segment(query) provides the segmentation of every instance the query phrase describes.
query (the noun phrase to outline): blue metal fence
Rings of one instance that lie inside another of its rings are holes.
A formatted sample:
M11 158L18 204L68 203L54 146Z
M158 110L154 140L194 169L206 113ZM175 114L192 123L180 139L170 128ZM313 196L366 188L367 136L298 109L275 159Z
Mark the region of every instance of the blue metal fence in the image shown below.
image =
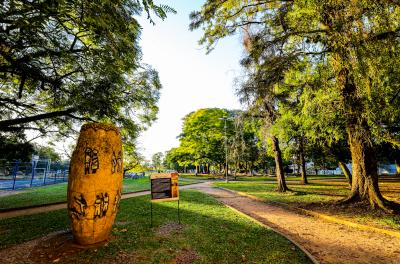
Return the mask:
M0 162L0 189L12 189L12 190L32 187L33 186L39 186L58 183L68 181L68 175L69 163L57 162L52 162L49 160L34 160L30 162L22 162L18 161L8 162Z

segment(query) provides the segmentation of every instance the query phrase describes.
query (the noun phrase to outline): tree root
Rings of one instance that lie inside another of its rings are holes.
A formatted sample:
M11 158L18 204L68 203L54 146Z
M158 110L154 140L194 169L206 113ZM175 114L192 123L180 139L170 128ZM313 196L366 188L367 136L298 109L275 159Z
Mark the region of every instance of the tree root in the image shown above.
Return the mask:
M374 208L380 209L389 214L393 214L400 213L400 204L388 200L383 198L383 200L381 200L375 201L377 207L376 207L372 205L372 208L376 209Z
M400 204L388 200L382 197L373 199L369 198L369 200L367 199L361 199L361 198L357 193L353 193L348 197L338 201L334 203L337 204L343 204L347 205L352 204L359 202L365 201L366 202L368 201L372 209L376 209L384 211L385 213L392 214L399 213L400 211Z
M354 193L349 196L343 199L336 202L334 203L339 204L349 204L361 201L361 200L358 194L357 194Z

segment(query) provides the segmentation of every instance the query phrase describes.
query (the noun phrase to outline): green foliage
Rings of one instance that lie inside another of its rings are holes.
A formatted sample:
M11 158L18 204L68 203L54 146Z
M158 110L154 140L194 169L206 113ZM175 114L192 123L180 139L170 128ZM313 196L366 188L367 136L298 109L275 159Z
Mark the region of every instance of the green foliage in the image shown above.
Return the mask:
M179 149L177 148L173 148L171 149L165 153L164 161L163 163L164 167L172 170L176 170L178 171L180 167L179 162L183 162L181 161L186 160L185 158L180 156Z
M152 155L152 165L153 169L157 170L161 170L162 169L163 159L164 157L163 153L159 152Z
M83 121L93 121L112 122L123 129L125 136L135 137L140 129L155 119L158 109L156 104L161 86L157 72L149 66L141 63L141 52L138 44L141 28L135 17L143 12L157 16L164 19L167 13L176 11L169 7L154 4L152 0L92 1L59 1L45 0L28 2L16 0L2 1L0 12L2 27L0 31L1 92L0 99L0 130L5 131L38 130L44 134L54 130L64 135L69 133Z
M34 154L39 156L40 159L51 159L52 162L56 161L60 161L61 159L60 155L56 151L52 146L44 146L36 144L34 146Z
M185 116L183 120L184 122L182 132L180 136L180 147L174 152L180 157L179 164L182 166L190 164L198 165L210 163L213 164L220 164L224 163L225 157L224 140L225 142L225 131L224 127L225 123L224 118L229 118L235 113L224 109L210 108L208 109L200 109ZM226 126L227 139L231 138L233 131L233 123L231 119L227 119Z
M305 140L312 152L318 152L317 148L328 148L320 153L334 154L338 147L346 146L347 131L354 131L372 145L380 144L385 141L394 146L400 146L399 129L400 112L398 106L400 102L398 81L399 75L399 60L400 6L392 1L377 2L373 1L266 1L214 1L208 0L201 9L191 14L191 29L203 28L204 34L200 41L210 51L219 39L238 33L242 33L247 54L241 62L247 72L239 90L241 99L249 104L250 113L263 116L267 121L264 132L278 136L283 143L287 158L295 152L300 138ZM342 155L346 156L348 151L343 151Z
M144 157L141 156L136 147L136 142L134 141L130 141L126 140L124 143L123 148L124 153L123 157L124 163L124 174L128 171L140 171L140 172L144 171L143 165L144 161Z
M208 169L216 171L221 170L225 163L225 138L227 147L228 161L229 166L233 172L246 172L255 169L266 169L269 165L270 160L266 155L265 145L259 136L258 132L261 125L260 121L249 116L244 112L236 110L229 110L212 108L200 109L187 115L184 119L183 129L180 138L180 147L172 149L166 153L165 160L166 167L180 171L202 165L205 173L209 173ZM226 121L226 132L225 129L225 119Z
M0 134L0 160L7 161L18 160L25 161L29 161L34 151L34 146L30 143L25 141L25 135L17 134L12 134L8 136L3 136L5 135Z
M270 167L270 160L267 156L265 142L262 137L259 136L259 132L263 123L258 119L251 118L246 112L239 112L235 119L234 128L234 133L232 138L229 142L229 159L232 164L235 172L245 172L250 171L251 175L254 169L260 170L264 170L268 167Z

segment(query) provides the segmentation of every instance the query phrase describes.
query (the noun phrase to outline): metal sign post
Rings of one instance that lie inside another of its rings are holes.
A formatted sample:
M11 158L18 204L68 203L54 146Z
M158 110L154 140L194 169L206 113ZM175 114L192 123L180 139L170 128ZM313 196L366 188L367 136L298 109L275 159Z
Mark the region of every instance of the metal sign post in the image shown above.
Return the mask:
M180 218L179 198L178 181L178 173L169 173L167 174L155 174L150 176L151 194L151 223L151 228L153 225L153 203L159 202L172 201L178 201L178 220L179 224L181 223Z

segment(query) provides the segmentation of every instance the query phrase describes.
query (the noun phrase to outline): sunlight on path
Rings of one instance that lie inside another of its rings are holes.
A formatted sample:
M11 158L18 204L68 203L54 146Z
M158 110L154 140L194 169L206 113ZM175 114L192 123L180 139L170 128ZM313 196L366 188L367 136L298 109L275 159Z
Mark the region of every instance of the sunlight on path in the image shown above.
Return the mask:
M203 184L192 187L215 197L220 201L283 233L301 245L311 253L316 259L322 263L394 263L399 263L400 259L400 239L393 237L372 232L349 228L349 227L325 221L309 216L303 215L245 197L239 196L227 191L212 187L210 184Z

